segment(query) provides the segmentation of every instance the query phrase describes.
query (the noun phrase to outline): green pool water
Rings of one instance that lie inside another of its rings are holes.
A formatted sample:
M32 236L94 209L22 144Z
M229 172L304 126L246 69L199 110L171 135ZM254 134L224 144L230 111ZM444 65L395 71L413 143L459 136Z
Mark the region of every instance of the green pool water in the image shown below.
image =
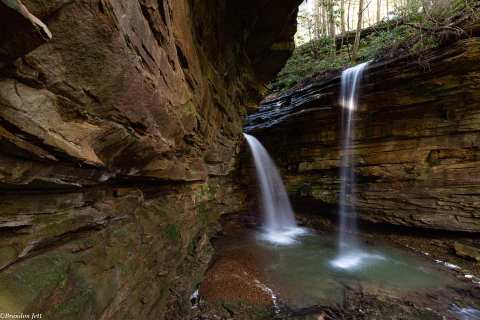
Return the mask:
M345 287L357 288L367 293L394 295L423 292L430 293L454 285L453 279L436 268L431 262L416 256L391 247L379 247L363 246L359 250L348 253L352 256L340 257L355 261L351 264L347 263L345 268L339 267L336 263L339 259L335 238L311 233L298 238L295 243L288 245L280 245L272 244L266 241L259 241L260 236L254 234L250 236L249 246L254 246L264 257L261 267L271 283L280 293L281 299L285 300L291 305L301 307L321 303L343 303Z

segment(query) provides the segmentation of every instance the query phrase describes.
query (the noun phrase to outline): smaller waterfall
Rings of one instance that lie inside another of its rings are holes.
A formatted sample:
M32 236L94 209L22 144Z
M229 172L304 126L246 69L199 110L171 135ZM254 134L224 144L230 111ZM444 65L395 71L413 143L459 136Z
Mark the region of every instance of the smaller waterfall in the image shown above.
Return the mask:
M257 179L260 190L264 234L262 234L262 238L271 242L282 244L289 244L295 242L295 237L306 232L297 225L291 205L281 177L273 161L264 147L256 138L248 134L244 134L247 142L252 153L256 170Z
M340 104L342 107L342 148L343 156L341 157L340 174L341 185L340 192L339 207L340 225L339 242L340 250L346 249L350 250L357 247L356 231L356 214L354 204L355 179L354 164L352 145L354 139L353 116L357 109L359 84L364 70L368 63L364 63L343 71L341 79L341 89ZM347 206L347 199L350 199L351 206Z
M341 82L341 94L339 103L342 107L342 132L343 132L341 144L343 154L341 158L340 173L340 178L341 184L339 198L339 216L340 220L339 231L339 253L335 260L331 261L333 266L344 269L349 269L357 266L366 258L377 258L381 259L381 257L370 255L360 250L357 239L357 219L354 205L355 201L354 197L355 185L354 159L352 147L354 137L353 116L358 106L358 96L359 86L364 70L368 64L368 61L346 70L342 73ZM346 204L350 201L350 205Z

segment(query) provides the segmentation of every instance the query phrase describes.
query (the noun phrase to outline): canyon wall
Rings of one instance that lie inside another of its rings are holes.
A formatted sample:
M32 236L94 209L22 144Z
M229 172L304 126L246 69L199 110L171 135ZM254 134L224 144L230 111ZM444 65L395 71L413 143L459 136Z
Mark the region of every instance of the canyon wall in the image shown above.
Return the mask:
M480 232L480 40L477 26L473 26L469 37L423 53L420 57L406 56L387 61L383 60L374 61L367 68L360 89L360 107L354 118L355 139L351 150L340 150L340 123L341 109L338 105L340 73L311 79L283 94L267 98L262 104L259 111L249 117L246 129L264 143L282 169L291 196L298 208L320 214L335 213L338 203L340 158L344 152L353 152L357 182L354 197L346 200L350 206L354 202L361 218L368 221L413 227L473 232Z
M219 215L244 209L244 197L233 179L246 107L257 105L265 81L272 78L292 52L299 0L270 1L168 0L72 0L68 1L0 0L0 190L0 313L41 313L45 319L185 319L191 310L189 298L199 282L212 254L209 238L215 232Z

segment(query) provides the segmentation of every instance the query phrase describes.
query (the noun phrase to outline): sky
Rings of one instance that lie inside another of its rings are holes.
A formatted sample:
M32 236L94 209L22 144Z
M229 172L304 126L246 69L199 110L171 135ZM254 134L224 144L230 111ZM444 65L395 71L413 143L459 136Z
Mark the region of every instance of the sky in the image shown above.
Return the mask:
M306 0L300 5L300 9L306 9L310 12L314 11L313 10L314 5L315 1L313 0Z

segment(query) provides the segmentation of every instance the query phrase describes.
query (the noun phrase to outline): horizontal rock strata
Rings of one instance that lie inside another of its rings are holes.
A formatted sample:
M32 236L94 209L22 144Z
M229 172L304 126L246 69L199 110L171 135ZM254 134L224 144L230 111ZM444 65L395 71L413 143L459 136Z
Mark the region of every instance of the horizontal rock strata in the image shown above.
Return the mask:
M76 1L0 0L0 207L0 313L40 312L45 319L185 319L190 311L189 297L200 281L211 255L209 239L221 214L243 209L244 197L232 178L246 108L257 104L264 84L280 69L292 51L298 0L284 0L281 6L271 0L254 1L134 0L82 0Z
M341 150L339 142L340 130L340 109L338 102L340 75L315 79L282 95L268 98L261 106L259 111L248 118L247 130L264 142L282 168L290 194L297 204L305 205L311 210L322 213L335 210L338 202L340 156L345 152L353 153L355 160L355 171L358 179L354 199L347 199L350 205L354 203L362 219L375 222L416 227L475 232L480 232L480 38L472 37L425 53L422 57L400 57L394 60L373 62L368 67L361 86L360 109L355 116L354 122L356 139L351 150Z

